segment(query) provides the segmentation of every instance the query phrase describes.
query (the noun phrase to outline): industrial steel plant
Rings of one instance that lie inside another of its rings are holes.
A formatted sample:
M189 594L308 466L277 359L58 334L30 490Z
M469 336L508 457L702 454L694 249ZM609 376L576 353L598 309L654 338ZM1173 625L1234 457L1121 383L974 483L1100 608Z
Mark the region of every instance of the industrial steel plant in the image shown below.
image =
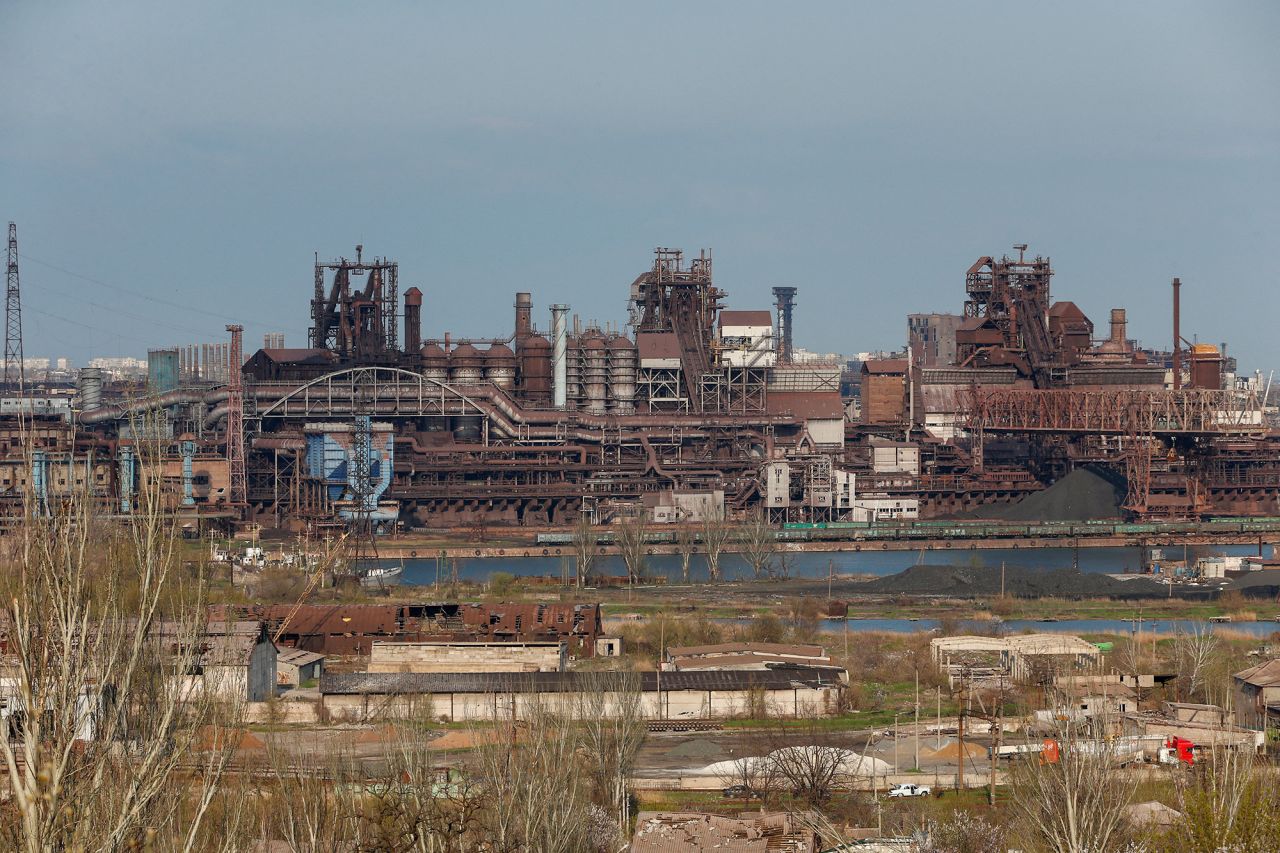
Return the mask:
M845 363L800 360L793 345L797 287L776 287L776 305L729 308L709 254L657 248L651 265L618 291L626 322L584 323L559 300L535 310L534 293L515 292L513 326L480 340L431 329L430 296L414 286L401 291L398 263L364 255L315 263L308 346L286 349L277 335L246 357L241 326L230 325L228 342L151 350L146 383L110 381L101 368L82 368L74 389L23 377L15 231L11 226L6 364L4 502L16 514L27 492L40 512L82 487L113 513L129 515L142 485L160 481L169 500L197 529L259 527L321 534L356 525L378 533L476 525L546 527L643 515L653 523L762 515L773 523L905 523L956 517L1022 500L1084 466L1115 482L1125 520L1200 520L1280 515L1280 439L1268 427L1257 384L1237 377L1225 347L1188 343L1180 327L1177 278L1173 281L1171 347L1153 350L1128 338L1125 308L1114 308L1102 330L1074 303L1051 297L1051 262L1017 245L1014 257L982 257L956 276L958 314L911 315L903 353ZM23 431L36 437L33 451L17 442Z

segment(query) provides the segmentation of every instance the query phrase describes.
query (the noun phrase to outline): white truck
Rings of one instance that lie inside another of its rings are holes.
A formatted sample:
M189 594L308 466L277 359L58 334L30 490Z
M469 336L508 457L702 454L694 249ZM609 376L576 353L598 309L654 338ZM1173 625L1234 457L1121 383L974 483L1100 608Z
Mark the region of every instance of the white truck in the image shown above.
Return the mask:
M888 796L894 798L928 796L931 792L931 787L926 785L918 785L907 783L901 783L893 786L888 792Z

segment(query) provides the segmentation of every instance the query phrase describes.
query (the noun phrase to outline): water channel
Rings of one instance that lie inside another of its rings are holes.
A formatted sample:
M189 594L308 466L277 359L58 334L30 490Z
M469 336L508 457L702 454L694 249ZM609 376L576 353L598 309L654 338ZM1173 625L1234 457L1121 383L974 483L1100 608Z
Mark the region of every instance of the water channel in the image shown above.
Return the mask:
M1142 548L1103 547L1099 548L946 549L873 552L791 552L787 554L791 577L820 578L838 574L887 575L898 573L915 564L974 566L1007 566L1034 569L1060 569L1075 566L1085 573L1122 573L1140 570L1143 560ZM571 549L565 546L557 556L551 548L547 556L439 559L421 557L405 559L401 584L426 585L448 581L456 570L458 580L485 582L496 571L517 576L566 577L575 571ZM674 555L655 555L648 558L647 570L672 582L681 581L681 559ZM753 572L739 555L725 554L721 560L721 572L725 580L748 579ZM626 576L625 566L619 555L597 558L592 571L610 575ZM1256 545L1224 545L1197 549L1197 554L1256 555ZM705 557L696 553L691 560L690 579L693 583L707 580ZM1165 551L1179 559L1181 549L1170 548Z

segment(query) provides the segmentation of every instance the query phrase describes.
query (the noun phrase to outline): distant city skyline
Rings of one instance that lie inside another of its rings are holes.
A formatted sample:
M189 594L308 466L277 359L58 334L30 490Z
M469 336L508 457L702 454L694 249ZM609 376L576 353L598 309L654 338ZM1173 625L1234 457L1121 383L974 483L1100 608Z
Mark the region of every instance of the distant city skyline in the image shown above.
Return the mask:
M908 312L959 312L967 266L1023 242L1055 262L1054 296L1076 302L1101 327L1111 307L1128 308L1131 335L1150 348L1170 346L1170 277L1182 277L1185 336L1228 345L1245 370L1276 365L1273 331L1280 263L1267 241L1280 227L1280 61L1274 48L1280 8L1268 3L1087 3L1064 6L703 3L626 6L583 3L452 5L223 4L183 9L157 2L14 4L7 10L0 138L0 217L19 223L27 353L37 355L144 354L148 347L224 339L227 322L243 322L250 351L266 332L283 331L292 346L305 342L312 259L354 254L354 245L401 262L401 286L424 291L423 334L488 337L509 333L513 292L533 291L537 323L547 325L547 305L564 301L585 319L623 322L628 287L658 245L714 249L716 279L734 308L769 308L771 286L797 285L796 344L820 352L858 352L902 347Z

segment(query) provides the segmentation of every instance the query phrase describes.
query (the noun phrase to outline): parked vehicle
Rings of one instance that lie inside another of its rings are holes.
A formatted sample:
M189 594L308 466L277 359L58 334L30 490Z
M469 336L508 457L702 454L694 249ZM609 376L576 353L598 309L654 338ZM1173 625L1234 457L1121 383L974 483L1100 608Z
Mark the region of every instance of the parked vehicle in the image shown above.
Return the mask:
M888 793L888 797L911 797L926 796L931 793L931 787L926 785L918 785L906 783L902 783L893 786Z
M747 786L742 784L736 784L723 789L723 797L733 799L760 799L763 795Z

